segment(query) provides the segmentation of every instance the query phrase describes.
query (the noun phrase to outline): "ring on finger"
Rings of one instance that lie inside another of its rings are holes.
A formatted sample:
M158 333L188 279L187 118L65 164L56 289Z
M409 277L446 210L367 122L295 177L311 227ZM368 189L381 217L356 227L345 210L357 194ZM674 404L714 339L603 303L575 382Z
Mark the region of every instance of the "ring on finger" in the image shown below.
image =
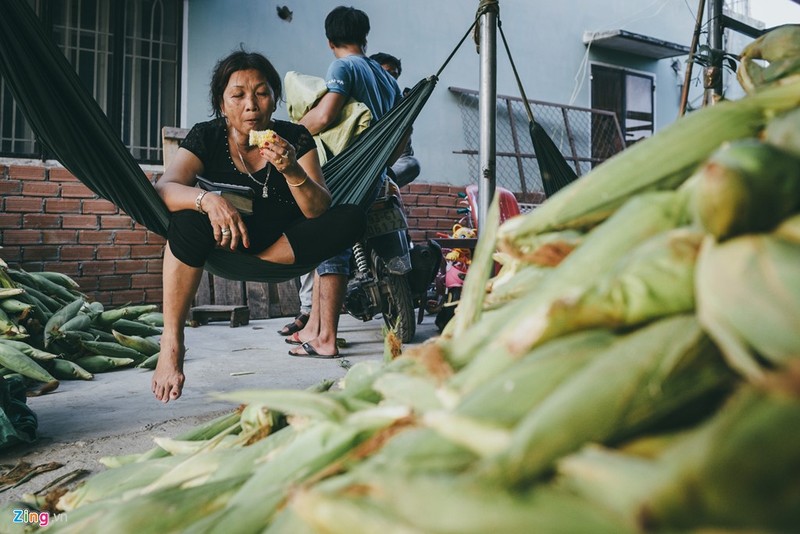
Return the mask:
M224 236L230 235L231 231L229 228L225 227L223 228L221 228L221 234Z

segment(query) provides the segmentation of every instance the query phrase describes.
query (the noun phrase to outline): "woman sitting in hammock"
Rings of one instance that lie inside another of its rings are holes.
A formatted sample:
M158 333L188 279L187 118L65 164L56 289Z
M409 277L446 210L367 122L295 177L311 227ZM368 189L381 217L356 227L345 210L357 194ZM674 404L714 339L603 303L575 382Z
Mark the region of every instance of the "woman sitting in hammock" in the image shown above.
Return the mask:
M194 125L155 187L171 213L163 266L163 306L164 322L159 360L152 381L152 391L157 399L166 402L180 397L184 382L183 363L185 350L183 330L191 302L199 285L205 262L213 247L223 247L279 264L315 264L352 245L364 231L365 213L355 205L340 205L330 208L331 196L325 183L313 138L305 127L270 118L282 94L281 78L271 63L261 54L236 51L217 63L211 79L211 104L215 119ZM212 181L251 187L255 192L252 215L243 216L222 196L207 193L196 186L198 175ZM273 129L279 137L262 148L249 146L249 131Z

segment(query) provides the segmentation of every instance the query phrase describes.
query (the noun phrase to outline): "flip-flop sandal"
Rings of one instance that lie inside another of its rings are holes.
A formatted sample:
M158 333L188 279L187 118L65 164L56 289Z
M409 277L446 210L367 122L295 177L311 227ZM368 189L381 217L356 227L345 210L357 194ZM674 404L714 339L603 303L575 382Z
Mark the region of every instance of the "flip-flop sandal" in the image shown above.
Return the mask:
M283 336L288 336L293 334L303 329L306 325L309 319L309 315L304 313L299 313L295 318L293 322L284 325L282 329L277 332Z
M309 343L302 343L301 348L307 353L303 354L288 351L289 355L296 357L306 357L324 359L332 359L340 357L340 353L338 351L334 354L330 355L326 355L318 353L314 347Z
M299 339L299 333L296 332L285 338L285 343L292 345L298 345L296 346L302 345L303 342ZM344 348L347 346L347 342L345 338L336 337L336 344L337 348Z

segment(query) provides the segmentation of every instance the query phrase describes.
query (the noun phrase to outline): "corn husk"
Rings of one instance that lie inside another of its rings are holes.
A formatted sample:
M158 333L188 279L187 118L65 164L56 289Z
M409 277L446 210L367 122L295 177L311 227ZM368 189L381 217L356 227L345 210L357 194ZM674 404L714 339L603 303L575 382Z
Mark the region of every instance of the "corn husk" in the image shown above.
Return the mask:
M718 245L709 239L703 244L696 274L697 313L702 325L721 348L730 365L751 379L759 379L763 373L760 357L775 365L783 365L800 357L800 279L797 275L800 262L800 244L785 240L775 235L760 234L742 236Z
M370 471L361 473L361 477L347 477L342 481L333 479L320 484L316 489L301 492L291 498L290 505L296 514L320 531L341 533L360 532L379 532L371 528L363 529L356 522L360 516L368 518L367 524L386 528L380 532L407 532L476 534L490 532L505 533L528 532L566 533L583 532L601 533L606 532L619 534L624 531L619 523L589 503L563 493L545 489L522 494L512 493L476 480L442 476L402 476Z
M746 233L769 231L790 214L800 209L800 159L770 144L753 139L748 139L725 145L713 154L698 172L699 178L694 199L695 216L698 223L718 240L722 240Z
M574 334L543 345L496 375L488 377L478 385L465 384L464 389L468 390L453 411L462 416L490 422L511 428L531 410L550 395L559 385L609 347L616 337L606 330L594 330ZM477 384L481 373L477 373L473 383ZM469 368L462 371L462 376L469 372Z
M241 477L185 488L168 488L144 494L122 501L107 500L87 505L70 512L67 521L52 523L48 530L64 534L88 534L92 533L139 534L146 532L180 532L188 525L223 508L246 477ZM139 464L130 464L140 468ZM236 531L233 525L230 531Z
M575 454L568 455L558 461L555 485L586 500L601 506L619 518L620 522L632 530L638 529L638 512L647 493L653 491L658 475L658 468L655 461L622 453L616 450L596 445L588 445Z
M607 221L589 233L581 246L576 249L556 268L551 270L538 285L539 290L500 309L485 313L480 323L446 346L449 361L457 368L462 367L480 353L481 349L495 353L505 349L518 354L525 354L531 348L515 341L519 325L537 310L569 293L585 288L601 278L617 261L620 257L651 237L667 230L682 226L689 219L687 210L689 195L684 192L656 192L642 195L632 200Z
M718 353L693 316L678 316L658 321L631 333L561 385L515 427L511 445L502 453L486 459L481 470L511 483L530 482L550 470L558 458L577 450L589 442L610 443L654 426L662 419L681 410L685 410L709 392L731 384L731 375Z
M765 128L763 137L764 141L773 145L800 158L800 107L773 119Z
M659 463L663 471L658 488L650 493L640 515L648 528L673 531L683 531L694 528L730 528L777 532L793 532L800 523L800 482L797 477L800 467L800 377L796 366L791 375L775 377L758 387L749 385L742 388L718 414L668 451Z
M673 314L691 312L694 308L694 272L696 259L703 236L700 231L682 228L665 232L649 239L625 255L599 281L584 289L577 289L545 304L518 322L509 345L514 352L517 346L530 347L565 334L591 328L617 328L637 326L646 322Z
M788 24L779 27L759 37L743 49L740 58L741 63L737 71L737 78L744 89L749 93L753 93L763 87L795 73L800 73L800 25L792 25ZM760 60L764 60L769 64L765 65Z

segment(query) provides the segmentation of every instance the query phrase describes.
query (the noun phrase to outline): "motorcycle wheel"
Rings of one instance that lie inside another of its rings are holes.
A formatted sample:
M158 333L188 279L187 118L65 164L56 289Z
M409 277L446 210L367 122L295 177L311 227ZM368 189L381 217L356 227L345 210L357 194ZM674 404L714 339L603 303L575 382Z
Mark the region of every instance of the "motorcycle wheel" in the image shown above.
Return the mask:
M416 331L416 317L411 290L407 278L403 276L390 273L383 259L374 252L372 257L377 279L381 288L382 306L382 315L385 323L389 329L394 329L397 336L403 343L409 343L413 338Z

